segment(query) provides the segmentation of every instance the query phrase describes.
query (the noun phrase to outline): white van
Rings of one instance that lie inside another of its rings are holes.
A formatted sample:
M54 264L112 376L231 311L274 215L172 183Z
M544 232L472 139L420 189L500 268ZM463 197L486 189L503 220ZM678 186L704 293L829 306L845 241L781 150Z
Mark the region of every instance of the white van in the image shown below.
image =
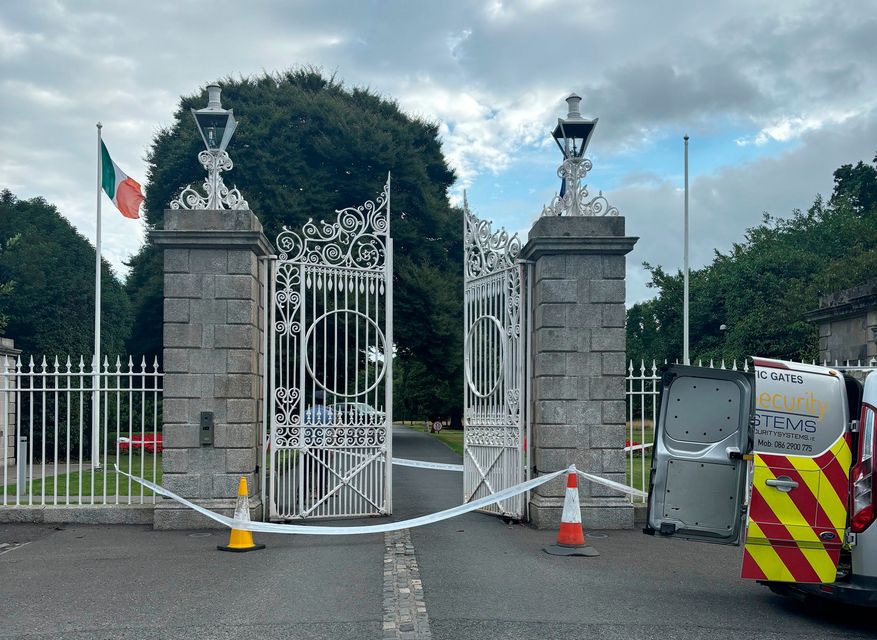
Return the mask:
M741 577L761 582L777 592L799 595L815 595L853 604L877 606L877 518L875 477L875 413L877 409L877 371L869 374L864 385L834 369L756 357L753 373L677 365L663 371L663 389L656 431L645 534L722 544L744 545Z

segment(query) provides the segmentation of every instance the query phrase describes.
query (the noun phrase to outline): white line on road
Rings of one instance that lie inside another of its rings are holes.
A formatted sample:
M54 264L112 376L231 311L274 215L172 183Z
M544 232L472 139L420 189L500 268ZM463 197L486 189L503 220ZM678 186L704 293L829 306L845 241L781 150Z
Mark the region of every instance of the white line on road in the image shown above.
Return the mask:
M25 542L23 543L0 543L0 555L3 555L14 550L19 549L31 543L29 542Z

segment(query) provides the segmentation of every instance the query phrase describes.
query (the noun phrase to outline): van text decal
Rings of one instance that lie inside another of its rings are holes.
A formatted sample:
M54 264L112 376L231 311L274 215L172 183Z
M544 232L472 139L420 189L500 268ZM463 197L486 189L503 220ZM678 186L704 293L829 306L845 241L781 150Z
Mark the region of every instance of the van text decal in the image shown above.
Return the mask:
M764 380L768 379L776 381L782 381L797 384L803 384L804 380L802 375L787 372L772 370L769 372L763 369L758 369L757 374L758 378Z
M781 412L798 414L799 417L806 418L824 419L828 406L828 401L824 402L816 398L812 392L802 395L792 396L782 393L772 393L764 392L758 395L757 403L759 408Z

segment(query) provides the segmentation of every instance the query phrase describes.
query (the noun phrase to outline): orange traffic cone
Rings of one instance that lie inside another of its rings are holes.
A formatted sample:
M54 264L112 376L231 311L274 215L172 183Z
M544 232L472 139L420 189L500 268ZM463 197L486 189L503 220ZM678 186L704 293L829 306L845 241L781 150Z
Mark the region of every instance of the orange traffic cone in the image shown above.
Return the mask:
M553 555L594 557L600 554L592 547L586 545L581 522L581 514L577 482L577 473L573 465L569 473L561 522L556 544L552 545L543 549L546 553Z
M251 532L245 530L231 529L229 542L227 546L216 546L220 550L234 552L244 552L263 549L266 548L264 544L255 545ZM250 522L248 492L246 476L240 478L237 495L237 502L234 515L235 520Z

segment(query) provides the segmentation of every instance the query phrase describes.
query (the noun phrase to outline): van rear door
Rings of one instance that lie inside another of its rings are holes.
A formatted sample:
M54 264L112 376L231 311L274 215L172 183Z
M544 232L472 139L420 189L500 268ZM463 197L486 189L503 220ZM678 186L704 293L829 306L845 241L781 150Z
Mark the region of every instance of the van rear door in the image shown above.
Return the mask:
M823 367L756 358L756 410L753 470L742 577L770 581L806 583L834 583L846 526L851 460L849 413L843 377L836 371Z
M750 373L679 365L671 365L662 375L663 388L656 432L651 472L646 533L721 544L739 544L742 534L746 492L747 466L742 455L750 450L752 422L754 418L754 379Z

